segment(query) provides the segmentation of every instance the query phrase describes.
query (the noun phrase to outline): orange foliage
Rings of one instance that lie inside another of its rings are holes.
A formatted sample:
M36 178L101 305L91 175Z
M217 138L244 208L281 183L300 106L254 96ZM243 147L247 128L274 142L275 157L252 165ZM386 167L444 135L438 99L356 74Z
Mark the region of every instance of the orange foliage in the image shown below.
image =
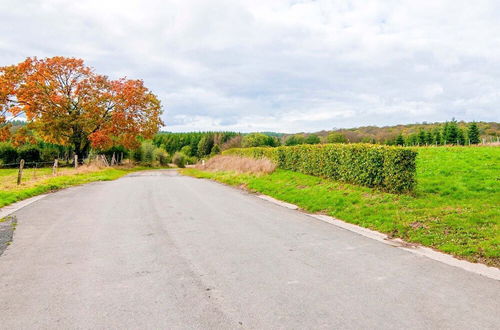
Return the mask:
M138 145L138 137L151 138L163 123L160 118L162 112L160 102L155 95L145 87L142 80L130 80L126 79L110 80L107 76L97 74L80 59L60 57L41 59L29 58L19 64L0 68L0 128L7 115L14 116L24 114L28 122L28 126L35 131L36 135L48 142L74 146L76 152L88 150L90 146L97 148L104 148L120 144L130 148ZM0 138L7 133L0 129Z

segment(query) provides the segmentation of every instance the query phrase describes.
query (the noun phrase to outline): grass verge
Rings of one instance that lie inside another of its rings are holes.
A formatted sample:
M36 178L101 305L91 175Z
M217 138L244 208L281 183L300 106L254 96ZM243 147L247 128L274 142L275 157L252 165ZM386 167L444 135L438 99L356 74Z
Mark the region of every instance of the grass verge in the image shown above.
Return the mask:
M181 173L195 177L211 179L234 186L242 186L250 190L268 195L287 202L294 203L306 211L330 215L348 222L386 233L391 236L428 246L467 260L500 267L500 210L500 189L498 183L500 168L500 149L494 147L488 148L419 148L419 154L417 158L417 187L414 195L395 195L368 188L342 183L289 171L279 170L267 175L237 174L233 172L208 172L195 169L184 169Z
M50 175L52 169L39 169L36 171L29 169L25 170L24 179L23 184L16 186L17 170L13 169L4 169L0 170L0 207L2 207L21 200L48 192L95 181L107 181L116 179L135 171L150 169L143 167L134 167L130 168L122 167L108 168L85 170L64 169L59 175L54 177Z

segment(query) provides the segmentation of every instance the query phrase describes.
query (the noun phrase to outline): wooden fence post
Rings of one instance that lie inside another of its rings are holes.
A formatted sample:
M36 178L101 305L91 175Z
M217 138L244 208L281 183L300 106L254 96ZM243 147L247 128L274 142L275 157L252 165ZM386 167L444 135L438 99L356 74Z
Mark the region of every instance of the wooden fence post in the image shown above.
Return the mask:
M54 161L53 170L52 169L52 174L54 177L57 173L58 164L58 160L57 157Z
M17 181L17 185L20 185L22 180L22 174L24 166L25 161L23 160L25 159L21 159L20 164L18 175Z
M78 165L78 155L75 154L74 157L74 168L77 169Z

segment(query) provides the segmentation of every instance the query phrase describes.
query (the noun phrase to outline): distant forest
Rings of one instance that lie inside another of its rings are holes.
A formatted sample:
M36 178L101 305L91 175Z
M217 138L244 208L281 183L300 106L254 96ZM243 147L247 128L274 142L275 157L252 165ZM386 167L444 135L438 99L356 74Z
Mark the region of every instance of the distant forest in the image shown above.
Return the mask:
M422 136L422 131L426 133L430 132L436 134L437 131L443 131L446 125L453 123L457 124L458 129L462 131L466 137L467 132L470 122L458 121L453 120L447 123L441 122L429 123L425 122L421 123L381 127L373 126L366 126L355 128L343 129L325 130L309 134L305 133L298 133L306 136L313 134L319 136L321 140L326 140L328 136L334 133L342 135L348 142L355 143L361 142L385 144L394 144L401 134L408 144L414 144L417 139L418 135ZM500 135L500 123L494 122L476 122L479 131L481 142L495 142ZM298 134L286 134L284 137L285 141L289 136ZM447 144L456 144L456 142L448 141Z
M444 123L424 123L381 127L369 126L347 129L340 129L310 133L302 133L290 134L271 132L245 133L229 132L199 132L179 133L159 132L154 139L156 146L161 147L171 154L179 150L189 156L203 157L229 148L242 147L291 145L327 143L366 143L409 146L438 145L464 145L497 142L500 135L500 124L495 122L468 122L452 120Z

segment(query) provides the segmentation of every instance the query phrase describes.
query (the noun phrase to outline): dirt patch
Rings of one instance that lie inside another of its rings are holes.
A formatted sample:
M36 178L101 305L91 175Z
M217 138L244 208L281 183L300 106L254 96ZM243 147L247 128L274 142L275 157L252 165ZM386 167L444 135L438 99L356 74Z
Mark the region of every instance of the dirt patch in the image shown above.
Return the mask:
M0 219L0 257L2 254L11 242L12 242L13 234L17 221L15 217L13 216L7 216L7 217Z

